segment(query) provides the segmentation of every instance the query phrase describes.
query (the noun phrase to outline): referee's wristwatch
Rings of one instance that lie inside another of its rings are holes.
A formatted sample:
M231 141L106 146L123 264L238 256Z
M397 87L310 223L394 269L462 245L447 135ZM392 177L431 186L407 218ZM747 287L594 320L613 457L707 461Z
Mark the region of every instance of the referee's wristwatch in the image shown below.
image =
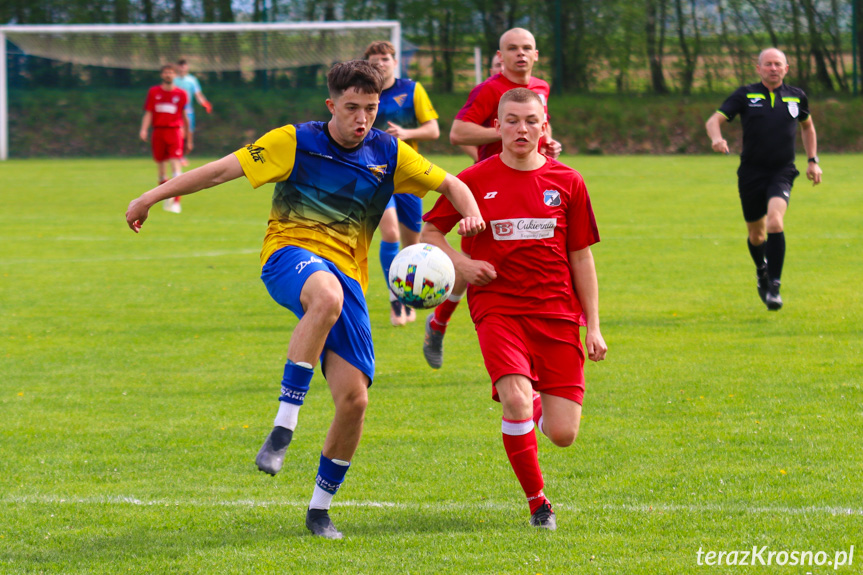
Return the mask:
M819 159L817 155L809 158L808 157L808 162L817 164L819 163Z

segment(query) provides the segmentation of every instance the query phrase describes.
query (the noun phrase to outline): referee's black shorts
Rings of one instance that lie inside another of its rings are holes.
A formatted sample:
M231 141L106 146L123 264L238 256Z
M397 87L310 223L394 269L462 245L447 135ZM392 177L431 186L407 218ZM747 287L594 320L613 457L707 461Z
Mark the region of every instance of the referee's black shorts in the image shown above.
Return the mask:
M759 220L767 214L768 201L773 197L781 197L786 203L790 202L790 195L794 180L799 174L793 163L776 169L767 169L741 164L737 172L739 193L744 217L747 222L754 222Z

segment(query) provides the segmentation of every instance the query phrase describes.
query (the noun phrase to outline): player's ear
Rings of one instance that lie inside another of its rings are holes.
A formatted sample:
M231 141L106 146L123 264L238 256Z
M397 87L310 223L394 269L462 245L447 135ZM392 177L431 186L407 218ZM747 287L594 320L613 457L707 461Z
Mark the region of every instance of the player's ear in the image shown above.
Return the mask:
M325 100L327 107L331 114L335 114L335 103L332 99L328 98Z
M496 134L499 135L501 134L501 123L499 119L495 118L493 122L494 122L494 127L496 131Z

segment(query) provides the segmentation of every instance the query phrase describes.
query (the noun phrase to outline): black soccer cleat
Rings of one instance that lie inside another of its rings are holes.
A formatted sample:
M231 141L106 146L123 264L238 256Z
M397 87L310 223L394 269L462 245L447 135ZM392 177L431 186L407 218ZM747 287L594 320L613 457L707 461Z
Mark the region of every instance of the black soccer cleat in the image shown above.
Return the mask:
M326 509L310 509L307 510L306 521L306 527L310 530L312 534L318 536L333 540L343 539L343 534L336 529L330 518Z
M530 525L539 528L553 531L557 529L556 520L556 516L547 500L530 518Z
M763 303L767 303L766 297L769 290L770 282L766 265L757 270L757 289L759 296Z
M273 476L277 474L282 467L285 453L292 439L293 431L283 427L275 426L266 439L256 457L256 463L259 470Z
M765 303L768 310L776 311L782 308L783 302L779 293L780 285L780 280L773 280L771 283L765 298Z

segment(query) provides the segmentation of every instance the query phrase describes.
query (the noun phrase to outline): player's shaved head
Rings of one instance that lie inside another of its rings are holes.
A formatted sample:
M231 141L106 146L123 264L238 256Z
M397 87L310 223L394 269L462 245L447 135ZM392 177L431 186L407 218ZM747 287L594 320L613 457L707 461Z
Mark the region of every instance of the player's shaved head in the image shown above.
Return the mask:
M365 60L351 60L351 61L335 64L329 71L327 75L327 82L330 98L335 99L342 95L347 89L352 88L358 93L371 94L380 94L383 86L383 78L378 68Z
M501 35L499 45L501 51L504 51L507 45L514 44L521 46L529 43L532 48L536 49L536 42L532 33L523 28L512 28Z

